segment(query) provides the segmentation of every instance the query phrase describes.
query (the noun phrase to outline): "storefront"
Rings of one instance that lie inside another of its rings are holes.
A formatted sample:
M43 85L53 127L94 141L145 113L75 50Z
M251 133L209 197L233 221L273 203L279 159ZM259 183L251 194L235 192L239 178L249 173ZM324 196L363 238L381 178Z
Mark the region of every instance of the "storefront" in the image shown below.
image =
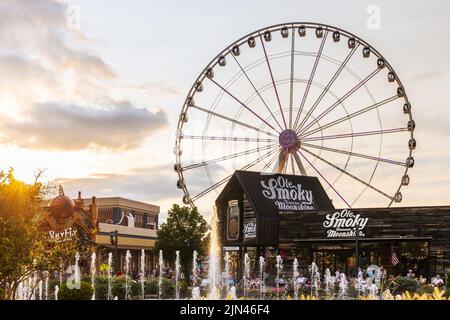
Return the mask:
M450 206L430 207L373 208L361 209L335 209L318 180L314 177L283 175L262 175L256 172L236 171L216 201L220 222L221 237L224 250L235 247L238 256L247 252L253 260L262 255L272 262L275 255L280 254L287 265L292 265L292 259L297 258L301 269L306 270L313 260L323 272L327 267L333 272L338 270L353 276L356 263L356 251L358 251L358 266L365 268L372 264L385 267L390 274L405 274L409 269L428 278L437 274L443 274L450 266ZM398 264L393 257L398 258Z

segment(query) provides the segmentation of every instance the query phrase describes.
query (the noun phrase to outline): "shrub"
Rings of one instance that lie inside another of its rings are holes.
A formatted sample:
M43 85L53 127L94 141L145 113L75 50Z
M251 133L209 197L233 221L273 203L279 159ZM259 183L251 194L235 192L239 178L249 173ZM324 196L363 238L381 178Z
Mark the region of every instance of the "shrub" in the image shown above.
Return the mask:
M408 291L411 293L416 292L419 287L419 283L416 279L407 277L406 277L399 276L394 279L393 279L391 284L387 287L391 287L393 285L394 290L395 294L400 294L406 291Z
M431 285L424 285L420 287L417 291L417 292L419 295L423 295L424 293L429 294L433 294L434 290L434 287Z
M82 281L80 283L80 289L72 288L74 289L69 289L65 283L62 286L59 291L58 295L58 299L61 300L88 300L92 299L93 289L91 285L92 284Z
M96 300L105 300L107 299L108 287L108 278L103 276L98 276L96 277L95 278L95 294Z
M162 280L162 297L165 298L173 298L175 294L175 285L170 279L164 278ZM145 282L145 294L159 294L159 280L158 278L154 278ZM184 283L186 284L180 284L180 292L184 292L187 291L187 282Z
M4 300L5 293L3 288L0 288L0 300Z

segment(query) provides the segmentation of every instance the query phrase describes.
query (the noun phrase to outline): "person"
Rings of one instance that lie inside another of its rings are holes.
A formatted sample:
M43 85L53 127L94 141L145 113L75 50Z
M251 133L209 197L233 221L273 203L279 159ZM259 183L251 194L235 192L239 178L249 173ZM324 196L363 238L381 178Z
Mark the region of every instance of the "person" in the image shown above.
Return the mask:
M382 266L380 268L380 273L381 279L385 279L387 275L386 269Z
M423 277L423 275L420 275L419 278L419 284L422 285L426 284L426 278Z
M412 270L410 269L409 269L407 274L406 277L410 278L414 278L414 274Z
M363 279L363 272L361 268L362 267L358 267L358 279Z
M443 280L440 276L441 275L437 275L435 279L433 280L432 285L436 287L442 287L444 285L444 281Z

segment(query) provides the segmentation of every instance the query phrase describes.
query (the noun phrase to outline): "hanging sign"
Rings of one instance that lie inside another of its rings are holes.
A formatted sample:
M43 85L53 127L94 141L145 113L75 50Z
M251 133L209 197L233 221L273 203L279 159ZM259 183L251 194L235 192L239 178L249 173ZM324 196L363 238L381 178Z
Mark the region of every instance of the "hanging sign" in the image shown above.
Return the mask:
M252 219L244 223L243 227L243 231L244 241L246 240L255 239L256 237L256 220L254 219Z
M315 210L312 191L304 188L298 183L294 183L284 176L279 176L275 178L271 178L266 181L262 180L260 182L263 189L262 193L265 198L273 200L279 211L290 211L311 210Z
M337 238L356 237L356 228L358 225L359 235L361 237L365 237L363 230L367 223L369 218L364 218L359 214L354 214L351 210L345 209L340 212L331 213L326 215L326 219L323 223L323 227L327 230L327 238Z

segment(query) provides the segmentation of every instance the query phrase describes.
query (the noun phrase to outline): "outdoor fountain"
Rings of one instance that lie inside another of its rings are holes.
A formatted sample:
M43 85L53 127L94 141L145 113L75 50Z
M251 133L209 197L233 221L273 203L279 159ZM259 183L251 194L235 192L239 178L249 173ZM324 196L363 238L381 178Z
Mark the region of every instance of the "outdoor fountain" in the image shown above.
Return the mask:
M231 286L229 292L229 296L231 300L237 300L236 288L233 284L233 286Z
M325 271L324 279L325 281L325 291L327 296L331 296L332 298L334 291L334 280L328 267Z
M277 272L276 283L277 295L277 299L279 299L279 285L281 277L281 273L283 269L283 261L281 256L279 255L277 255L276 260L276 266Z
M145 292L145 250L143 249L141 250L140 265L140 275L141 293L141 300L144 300Z
M197 260L198 256L198 252L195 250L193 251L192 268L192 276L193 274L192 281L192 287L193 285L192 294L192 298L195 299L199 299L200 297L200 289L197 285L197 280L198 276L197 275L198 265Z
M48 300L49 286L49 273L48 271L44 271L44 282L45 280L44 294L45 300Z
M259 267L260 285L260 299L263 299L265 290L265 275L264 277L265 269L265 260L263 256L260 256L259 259Z
M218 221L217 213L217 209L214 205L211 220L210 244L209 253L209 280L210 288L209 297L212 301L220 298L218 284L218 278L220 275L220 262L218 258L218 253L220 249L219 240L219 235L217 227Z
M95 300L95 284L96 266L96 254L94 251L91 256L90 270L91 276L91 285L93 289L92 300Z
M39 300L44 300L42 299L43 297L43 284L42 280L39 280L38 285L38 292Z
M299 276L298 267L298 262L297 258L295 258L293 264L293 275L292 279L294 291L294 298L297 299L298 299L298 292L299 288L298 286L298 282L297 280Z
M317 265L315 263L313 261L310 267L311 279L311 296L313 296L313 292L314 290L315 296L318 296L318 289L320 278L320 274L319 274Z
M158 287L158 296L160 300L162 296L162 291L163 273L163 251L161 250L159 250L159 260L158 262L159 266L159 270Z
M81 280L81 276L80 272L79 263L80 256L78 252L76 252L75 257L75 284L79 284Z
M60 286L56 285L54 290L55 300L58 300L59 287Z
M112 299L112 259L113 257L111 251L108 255L108 284L107 299L110 300Z
M130 284L129 275L130 271L131 253L128 249L126 252L125 261L125 300L128 300L129 296Z
M339 295L341 298L347 296L348 286L348 282L345 274L344 273L340 273L339 286Z
M243 279L244 293L244 297L248 296L247 295L248 285L250 281L250 259L248 253L245 253L244 258L244 272Z
M175 299L180 299L180 290L179 286L180 270L181 266L180 265L180 252L178 251L176 251L175 268Z
M222 279L224 283L223 283L226 287L226 296L228 297L230 294L229 278L230 268L230 259L229 252L225 252L224 259L224 273L225 277L226 278Z

